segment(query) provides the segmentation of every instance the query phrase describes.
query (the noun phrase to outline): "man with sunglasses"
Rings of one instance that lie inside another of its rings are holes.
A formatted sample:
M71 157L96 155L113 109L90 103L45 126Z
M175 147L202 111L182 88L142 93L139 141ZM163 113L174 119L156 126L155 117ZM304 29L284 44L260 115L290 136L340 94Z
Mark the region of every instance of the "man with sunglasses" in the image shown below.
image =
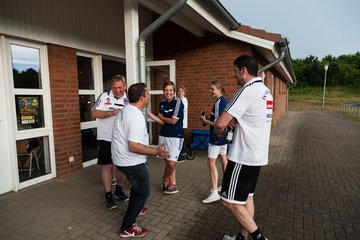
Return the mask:
M268 164L268 152L272 117L273 99L270 90L265 86L260 77L257 77L258 71L258 65L254 58L250 56L245 55L235 59L234 64L235 77L237 81L238 85L242 86L238 92L233 97L215 123L215 133L220 134L229 125L235 129L234 133L233 142L229 145L228 158L228 163L223 178L222 187L220 196L224 206L229 209L240 224L240 230L238 235L233 237L224 236L223 240L245 240L249 232L253 240L267 240L259 229L254 220L254 215L255 209L253 196L261 167Z
M119 233L120 237L140 237L145 236L149 231L145 228L141 228L137 226L136 221L137 216L141 215L141 211L150 195L151 189L151 184L149 174L146 163L147 155L157 155L163 158L169 157L169 153L165 150L163 144L158 147L149 147L149 136L147 130L145 117L142 111L148 104L149 100L149 93L144 83L137 83L130 86L128 93L129 104L125 106L119 114L115 121L113 130L111 147L114 163L119 170L124 173L131 186L130 198L127 210L122 222Z

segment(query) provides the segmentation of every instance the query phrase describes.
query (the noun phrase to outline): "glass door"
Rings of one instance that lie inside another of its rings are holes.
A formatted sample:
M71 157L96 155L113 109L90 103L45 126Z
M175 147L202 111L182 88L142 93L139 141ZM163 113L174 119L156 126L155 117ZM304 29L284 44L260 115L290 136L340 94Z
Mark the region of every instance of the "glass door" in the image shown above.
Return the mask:
M9 40L6 45L8 51L7 58L9 61L8 74L10 93L10 104L11 108L10 125L14 132L16 155L13 166L15 166L17 172L16 177L18 184L15 190L49 179L55 176L55 166L53 146L52 125L48 68L47 49L45 45L33 44L21 41Z
M99 55L77 52L77 62L79 86L79 102L80 110L81 132L81 138L83 162L83 167L87 167L97 163L98 150L97 139L97 122L91 113L91 109L97 98L102 92L111 90L111 80L114 75L120 74L126 76L126 64L120 59L111 58L109 57L105 58Z
M149 111L156 115L159 113L159 105L160 101L164 99L163 95L163 91L162 89L164 82L169 81L176 83L175 70L175 60L167 60L165 61L157 61L147 62L146 65L147 76L147 80L146 84L148 88L150 96L150 100L148 108ZM157 145L160 128L160 125L155 123L151 118L147 118L149 133L149 143L152 145Z

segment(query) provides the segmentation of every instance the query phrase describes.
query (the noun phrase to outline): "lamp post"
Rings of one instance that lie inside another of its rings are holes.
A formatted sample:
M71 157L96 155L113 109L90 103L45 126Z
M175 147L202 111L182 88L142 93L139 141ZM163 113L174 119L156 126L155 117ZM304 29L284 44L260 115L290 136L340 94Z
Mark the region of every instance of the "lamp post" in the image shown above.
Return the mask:
M327 69L328 71L329 64L325 64L324 68L325 72L324 83L323 93L322 106L323 111L324 109L325 93L326 85Z

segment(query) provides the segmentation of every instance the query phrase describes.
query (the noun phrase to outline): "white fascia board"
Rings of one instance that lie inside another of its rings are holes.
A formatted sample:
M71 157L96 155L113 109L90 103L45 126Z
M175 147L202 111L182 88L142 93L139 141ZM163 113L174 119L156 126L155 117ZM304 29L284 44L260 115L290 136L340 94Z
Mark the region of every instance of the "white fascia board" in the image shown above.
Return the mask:
M179 12L178 14L176 14L172 17L170 19L177 24L185 29L186 29L191 32L195 35L199 37L203 37L204 35L204 30L197 26L187 18L183 16L179 16ZM161 15L165 13L169 8L169 5L164 4L166 3L157 2L157 4L154 4L154 2L146 0L140 0L139 2L148 8Z
M272 50L274 48L275 42L267 40L247 34L232 30L229 31L229 30L220 23L217 19L212 16L199 5L196 1L192 0L187 0L187 4L204 18L212 25L225 35L231 38L245 42L253 45Z
M294 81L291 75L284 64L283 65L283 61L281 61L280 64L283 70L286 74L290 80L293 85Z

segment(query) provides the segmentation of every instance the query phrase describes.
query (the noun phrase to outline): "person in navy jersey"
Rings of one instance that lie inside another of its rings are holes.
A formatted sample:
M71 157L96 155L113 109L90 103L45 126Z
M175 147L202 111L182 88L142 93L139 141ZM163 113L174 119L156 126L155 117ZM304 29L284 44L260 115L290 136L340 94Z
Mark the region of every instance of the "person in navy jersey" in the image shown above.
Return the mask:
M166 150L170 153L170 157L165 159L165 168L164 170L162 187L165 194L173 194L178 192L176 181L176 171L175 171L178 158L181 152L182 147L184 139L183 123L184 113L184 105L181 100L181 99L175 96L176 91L176 87L173 82L169 81L164 83L163 89L165 100L161 101L159 108L159 113L157 116L148 111L148 116L161 125L159 137L159 145L164 143Z
M208 120L205 115L201 115L201 121L206 124L210 125L210 134L208 150L208 164L210 173L211 187L211 194L201 202L206 203L211 203L220 200L220 196L218 193L218 172L216 162L216 160L220 154L220 159L222 167L224 173L227 163L227 146L226 135L224 134L219 137L214 132L214 126L215 122L224 110L226 106L228 101L222 94L225 94L225 90L223 86L219 80L216 80L210 83L210 94L212 98L217 99L212 109L210 119Z

